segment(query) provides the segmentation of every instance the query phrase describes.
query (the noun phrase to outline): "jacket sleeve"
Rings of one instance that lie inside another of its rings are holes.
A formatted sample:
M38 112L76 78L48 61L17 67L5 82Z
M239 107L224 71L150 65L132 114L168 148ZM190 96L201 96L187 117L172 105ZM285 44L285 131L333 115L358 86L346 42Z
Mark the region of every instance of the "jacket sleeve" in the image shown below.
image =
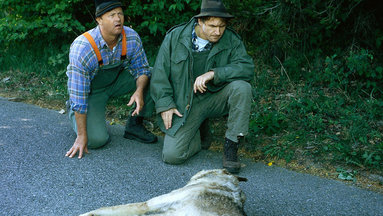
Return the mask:
M170 52L171 34L167 34L161 46L157 56L155 64L153 70L151 79L150 90L151 96L155 103L156 114L166 111L172 108L177 108L173 98L173 88L169 81L170 71Z
M254 79L254 72L255 68L254 66L253 59L248 55L244 45L242 41L239 41L236 45L232 50L230 54L229 64L221 67L211 68L215 73L213 83L218 86L223 84L237 80L243 80L249 82Z

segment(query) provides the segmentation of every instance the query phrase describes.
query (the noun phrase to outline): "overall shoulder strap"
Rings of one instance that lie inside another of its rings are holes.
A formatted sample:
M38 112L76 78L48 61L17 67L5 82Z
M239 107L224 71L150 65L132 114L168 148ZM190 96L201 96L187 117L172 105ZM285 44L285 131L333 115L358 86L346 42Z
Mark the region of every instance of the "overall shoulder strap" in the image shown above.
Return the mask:
M86 32L82 34L87 38L87 39L90 43L97 57L99 66L101 66L103 65L103 61L99 50L93 38L89 33L90 32ZM122 47L121 60L124 60L126 57L127 50L126 35L124 29L122 29Z
M126 59L127 47L126 39L126 35L123 27L122 32L122 45L121 60L122 60Z
M97 57L98 62L99 66L102 66L103 65L103 61L99 50L92 36L87 32L83 33L83 34L87 39L90 43Z

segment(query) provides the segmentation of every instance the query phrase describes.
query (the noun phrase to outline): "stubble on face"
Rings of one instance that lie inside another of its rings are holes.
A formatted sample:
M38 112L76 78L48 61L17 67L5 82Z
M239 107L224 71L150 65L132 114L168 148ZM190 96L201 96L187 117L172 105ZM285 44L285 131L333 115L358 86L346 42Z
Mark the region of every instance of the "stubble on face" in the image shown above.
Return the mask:
M209 19L204 21L204 22L200 19L198 19L199 28L197 32L197 36L210 42L215 43L219 41L223 34L226 28L226 23L224 19L219 17L212 17Z

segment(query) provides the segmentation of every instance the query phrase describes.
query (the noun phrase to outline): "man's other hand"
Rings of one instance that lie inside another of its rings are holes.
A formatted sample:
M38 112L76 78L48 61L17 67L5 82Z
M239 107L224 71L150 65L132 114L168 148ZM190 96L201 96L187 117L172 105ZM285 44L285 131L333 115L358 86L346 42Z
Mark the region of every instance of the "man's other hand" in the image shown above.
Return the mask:
M143 109L144 105L143 92L139 90L136 90L134 94L132 95L128 104L126 105L131 106L135 103L136 103L136 107L132 114L132 116L139 115L140 111Z
M182 117L182 114L175 108L168 110L161 113L161 116L163 120L165 128L167 129L171 128L172 124L172 120L173 114L175 114L180 117Z
M193 87L194 93L197 93L198 90L201 94L202 93L206 92L207 88L206 84L211 80L214 78L214 71L210 71L196 78L195 82Z

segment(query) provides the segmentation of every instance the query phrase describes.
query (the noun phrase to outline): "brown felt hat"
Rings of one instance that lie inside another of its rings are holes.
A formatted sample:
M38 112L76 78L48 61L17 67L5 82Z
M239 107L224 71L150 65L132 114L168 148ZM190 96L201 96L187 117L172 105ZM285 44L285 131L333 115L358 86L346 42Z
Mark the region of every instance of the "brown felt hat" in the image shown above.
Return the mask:
M201 9L199 14L195 16L196 18L201 17L205 17L209 16L216 17L229 18L231 18L235 17L227 12L225 7L221 0L202 0Z

